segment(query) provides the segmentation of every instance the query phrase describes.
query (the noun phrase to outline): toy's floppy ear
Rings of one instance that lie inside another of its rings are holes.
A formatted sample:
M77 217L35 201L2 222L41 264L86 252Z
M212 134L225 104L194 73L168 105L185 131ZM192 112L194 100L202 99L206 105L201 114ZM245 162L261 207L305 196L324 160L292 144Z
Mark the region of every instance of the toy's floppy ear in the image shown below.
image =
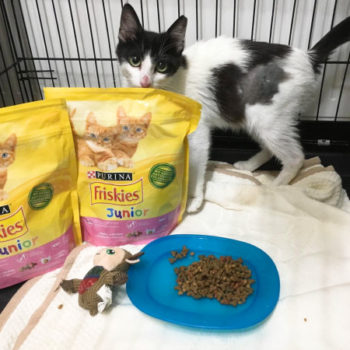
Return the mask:
M129 260L131 259L126 259L125 261L130 264L135 264L139 262L140 260L141 259Z
M139 252L135 254L130 257L130 258L124 260L128 263L131 264L135 264L139 262L141 260L138 258L144 254L144 252Z

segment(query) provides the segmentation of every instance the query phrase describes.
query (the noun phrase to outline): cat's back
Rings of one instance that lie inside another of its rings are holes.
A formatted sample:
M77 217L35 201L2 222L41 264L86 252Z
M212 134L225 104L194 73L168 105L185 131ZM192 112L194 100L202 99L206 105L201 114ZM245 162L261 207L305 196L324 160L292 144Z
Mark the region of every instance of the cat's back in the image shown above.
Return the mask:
M188 65L192 68L210 69L218 65L230 62L237 64L239 66L244 66L249 58L248 53L245 51L241 40L224 36L200 41L185 49L184 54L187 60Z
M184 94L196 100L211 109L212 105L210 101L212 100L213 74L216 68L229 64L232 64L243 69L246 65L249 59L249 54L243 49L240 39L221 36L219 37L203 41L199 41L185 49L183 54L186 59L186 69L184 70L186 77L186 84L184 84L184 91L180 90ZM217 112L213 111L214 115Z
M197 42L184 52L188 64L187 75L186 94L191 97L200 101L210 117L210 123L218 127L222 126L222 119L234 124L241 124L244 120L246 106L262 105L279 107L285 105L285 100L294 100L303 105L303 99L308 100L314 90L315 74L308 53L285 45L231 38L223 36L205 41ZM223 118L217 118L218 111Z
M277 61L281 64L287 65L292 59L295 67L298 67L298 61L302 64L303 68L312 69L310 57L308 53L299 49L286 45L282 44L254 41L244 39L240 39L224 36L220 37L199 41L185 49L184 54L190 69L196 69L209 70L225 64L234 64L244 71L248 71L253 68L259 65L265 65L273 61Z

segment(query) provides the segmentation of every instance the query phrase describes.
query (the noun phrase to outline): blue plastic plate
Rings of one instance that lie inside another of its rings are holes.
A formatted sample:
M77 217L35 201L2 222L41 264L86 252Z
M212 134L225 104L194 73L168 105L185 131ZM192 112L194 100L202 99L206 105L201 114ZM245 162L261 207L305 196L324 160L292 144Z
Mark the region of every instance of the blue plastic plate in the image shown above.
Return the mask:
M273 310L279 298L280 285L278 272L275 265L269 256L260 249L248 243L220 237L200 235L173 235L158 239L145 246L143 250L144 254L139 263L130 267L128 274L128 281L126 287L127 293L133 304L139 309L145 313L160 319L182 325L210 329L241 329L251 327L263 321ZM212 254L217 257L224 256L230 256L234 259L241 257L244 263L252 272L252 278L256 281L252 285L253 291L244 304L236 306L220 304L217 300L205 298L197 299L184 295L178 295L174 288L176 284L176 275L173 268L183 265L188 265L195 261L199 260L198 255L208 255ZM170 264L169 259L173 250L180 251L184 245L196 254L192 256L188 255L183 259L177 260L174 264Z

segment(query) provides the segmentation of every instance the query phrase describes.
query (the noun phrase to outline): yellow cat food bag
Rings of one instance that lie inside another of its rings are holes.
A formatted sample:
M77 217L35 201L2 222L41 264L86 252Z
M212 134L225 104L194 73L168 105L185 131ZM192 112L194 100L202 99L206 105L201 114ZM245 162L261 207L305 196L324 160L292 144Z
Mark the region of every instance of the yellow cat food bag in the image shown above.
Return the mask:
M81 242L79 228L78 200L76 191L77 167L73 139L66 106L64 100L52 100L29 103L0 109L0 288L15 284L61 266L69 252L75 245Z
M195 129L199 121L200 107L198 103L183 96L165 91L152 89L94 88L44 88L45 98L65 98L70 115L79 164L78 191L83 239L95 245L117 245L131 243L143 243L170 233L181 219L184 211L187 197L188 171L188 150L187 135Z

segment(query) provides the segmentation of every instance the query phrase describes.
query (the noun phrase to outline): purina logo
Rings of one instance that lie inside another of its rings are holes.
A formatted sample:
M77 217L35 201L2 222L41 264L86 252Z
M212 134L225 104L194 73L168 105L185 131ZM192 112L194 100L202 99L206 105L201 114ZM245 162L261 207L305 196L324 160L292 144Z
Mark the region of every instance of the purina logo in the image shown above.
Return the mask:
M10 209L8 205L3 205L5 206L0 206L0 215L10 214L8 213L10 213Z
M90 179L99 179L107 181L132 181L133 179L133 174L131 173L108 173L97 171L88 171L87 173L87 177Z

